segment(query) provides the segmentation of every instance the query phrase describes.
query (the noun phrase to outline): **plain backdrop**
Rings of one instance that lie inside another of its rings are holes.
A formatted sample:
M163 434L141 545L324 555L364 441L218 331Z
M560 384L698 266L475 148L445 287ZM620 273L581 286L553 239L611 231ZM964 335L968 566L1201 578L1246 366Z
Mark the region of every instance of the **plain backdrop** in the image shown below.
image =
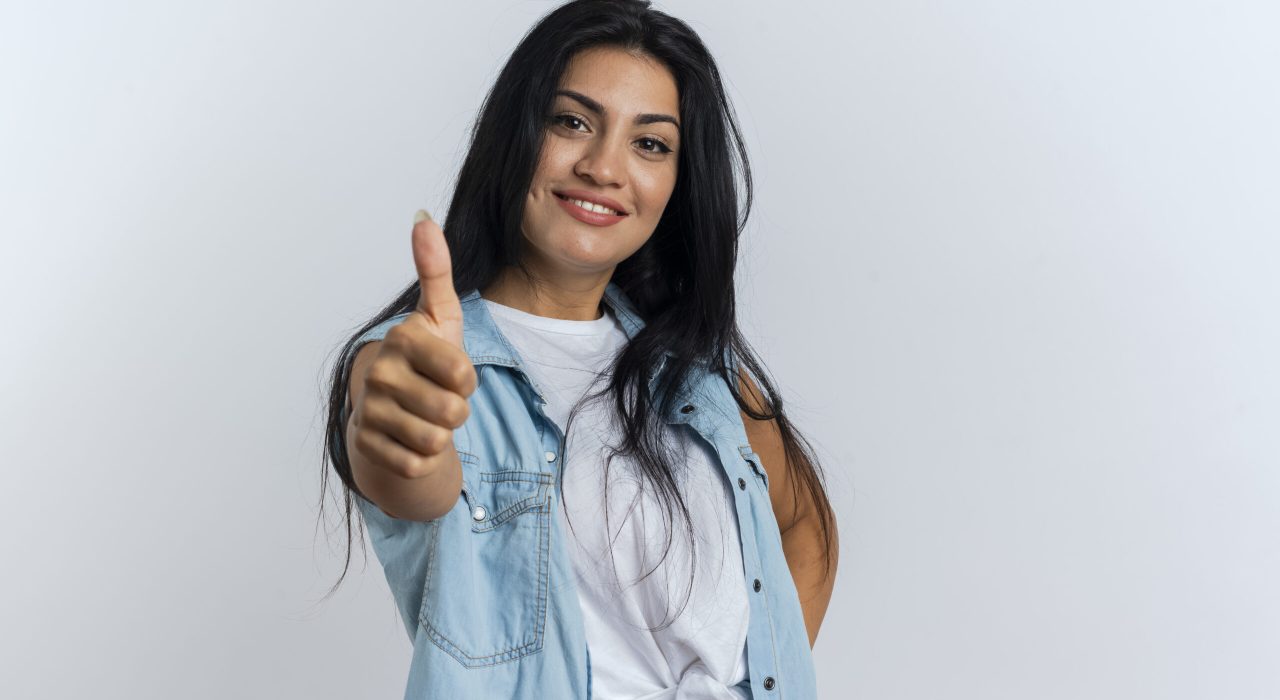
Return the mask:
M1259 699L1280 697L1280 100L1280 12L1274 3L1209 1L667 2L658 5L697 29L718 59L745 131L758 189L740 263L741 324L780 384L794 419L819 448L840 522L842 566L815 653L823 699ZM324 382L340 342L414 279L409 228L419 206L443 216L471 122L502 61L550 2L5 2L0 9L0 306L3 329L0 687L6 698L401 698L411 650L375 556L357 543L350 574L334 596L321 599L341 571L346 537L334 500L319 514Z

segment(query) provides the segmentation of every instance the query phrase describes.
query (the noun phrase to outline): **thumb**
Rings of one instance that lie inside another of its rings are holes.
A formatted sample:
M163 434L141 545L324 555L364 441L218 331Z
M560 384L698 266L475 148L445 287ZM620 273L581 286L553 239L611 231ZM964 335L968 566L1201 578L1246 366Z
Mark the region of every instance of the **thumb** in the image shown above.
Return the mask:
M451 258L443 232L426 211L420 209L415 216L415 223L412 234L412 246L415 265L419 280L420 292L416 310L425 316L434 326L439 336L462 348L462 312L460 302L453 283Z

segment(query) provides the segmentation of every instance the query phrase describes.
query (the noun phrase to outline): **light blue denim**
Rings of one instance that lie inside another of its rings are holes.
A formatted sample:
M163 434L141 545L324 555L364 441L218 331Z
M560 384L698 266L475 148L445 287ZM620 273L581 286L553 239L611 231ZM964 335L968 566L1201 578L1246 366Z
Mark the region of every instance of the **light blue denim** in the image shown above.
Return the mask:
M553 509L559 507L555 471L560 465L561 431L543 412L543 392L527 376L521 358L496 326L477 290L460 297L464 316L464 347L478 374L478 387L470 399L471 416L454 434L463 469L462 495L451 511L429 523L392 518L364 498L355 497L413 648L405 700L525 698L579 700L591 699L591 662L568 549ZM784 556L779 529L769 500L767 476L747 439L739 409L723 379L702 367L687 383L666 422L688 425L713 447L734 494L744 568L743 581L750 603L747 645L749 678L740 685L758 700L811 700L816 697L815 672L798 595ZM631 338L644 324L617 284L610 282L603 297ZM397 315L364 333L357 345L380 339L408 314Z

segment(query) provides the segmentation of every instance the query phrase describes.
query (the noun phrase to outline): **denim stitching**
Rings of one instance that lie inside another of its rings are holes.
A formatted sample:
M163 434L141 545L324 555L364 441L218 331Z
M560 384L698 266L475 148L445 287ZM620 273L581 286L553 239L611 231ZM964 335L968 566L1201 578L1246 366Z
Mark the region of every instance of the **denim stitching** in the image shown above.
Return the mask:
M538 517L540 529L539 545L540 543L538 582L538 611L535 620L537 646L540 650L544 644L545 622L547 610L549 574L550 516L550 494L547 493L543 506L538 509Z
M477 522L473 522L472 531L478 533L492 531L507 521L517 516L541 506L539 496L528 497L505 509L501 512L484 520L487 526Z
M538 513L539 543L538 558L538 578L536 592L537 615L534 620L534 636L532 640L509 647L484 656L470 656L427 619L426 612L431 581L435 570L434 561L439 528L434 529L428 559L427 587L424 592L423 604L419 612L419 621L430 639L443 651L467 668L490 666L515 660L542 649L545 636L545 620L548 600L549 574L549 543L550 495L544 493L540 504L529 505L531 501L538 501L538 496L531 497L503 511L504 515L518 506L525 505L522 511L503 517L503 521L525 512ZM541 485L549 484L551 475L535 472L506 471L493 473L481 473L481 481L498 482L529 481ZM473 532L486 532L494 529L495 525L487 529ZM535 479L529 479L524 475L533 475Z
M527 655L541 650L544 644L548 581L548 568L550 503L549 495L543 506L530 510L539 514L539 578L537 591L538 615L535 619L535 639L485 656L469 656L428 621L420 619L421 623L425 626L429 636L438 646L465 667L471 668L496 665L521 658ZM483 660L490 660L485 663L475 663Z
M487 362L498 363L507 366L515 366L510 363L510 358L499 355L475 355L470 358L473 362Z
M429 623L425 623L428 635L436 645L465 667L474 668L496 665L519 659L529 654L540 650L540 647L530 650L530 647L534 647L537 641L532 641L482 657L473 657L466 654L433 626ZM474 661L484 661L484 663L478 663Z
M419 623L430 627L425 618L426 608L430 599L430 593L436 569L434 562L436 554L440 528L437 520L427 524L431 529L429 544L423 596L418 615Z
M477 533L491 531L510 519L538 506L541 500L545 500L547 488L542 488L550 485L554 475L541 472L528 472L512 470L497 472L480 472L481 483L505 483L526 482L534 485L533 493L490 517L481 523L472 523L472 531Z
M496 472L480 472L483 481L490 482L524 481L539 484L551 484L555 474L544 472L514 470L505 470Z

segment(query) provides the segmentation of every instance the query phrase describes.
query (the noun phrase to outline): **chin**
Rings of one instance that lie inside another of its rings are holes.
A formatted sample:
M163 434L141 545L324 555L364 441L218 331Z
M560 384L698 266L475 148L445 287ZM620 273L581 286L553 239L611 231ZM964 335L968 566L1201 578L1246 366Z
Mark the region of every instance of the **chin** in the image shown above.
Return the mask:
M616 266L619 260L609 256L593 256L566 254L559 256L561 265L580 271L598 272L608 270Z

